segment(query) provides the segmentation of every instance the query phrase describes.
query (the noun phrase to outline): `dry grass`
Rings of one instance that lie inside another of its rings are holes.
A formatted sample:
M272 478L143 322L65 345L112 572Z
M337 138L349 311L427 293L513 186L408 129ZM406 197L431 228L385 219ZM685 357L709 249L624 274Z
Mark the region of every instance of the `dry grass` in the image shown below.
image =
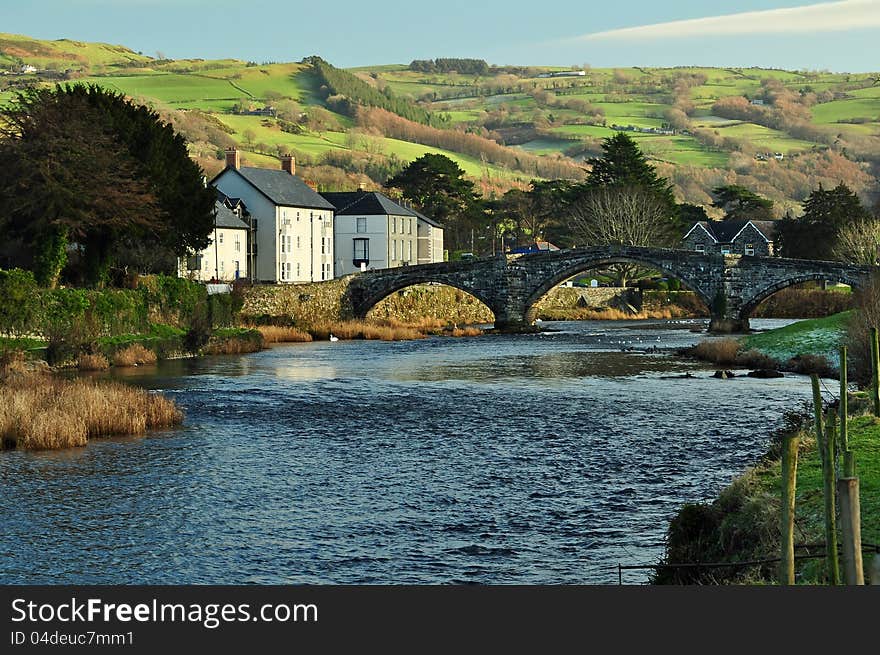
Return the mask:
M719 364L735 364L737 360L737 355L741 347L739 340L732 338L719 339L706 341L702 341L694 346L691 352L697 358Z
M309 332L314 339L321 340L328 340L331 334L342 340L351 340L358 339L392 341L419 339L425 338L425 334L416 329L408 327L395 327L363 321L338 321L331 323L317 324L308 328Z
M293 327L272 326L269 325L265 326L257 326L256 328L263 336L265 343L302 342L309 342L313 340L312 335L306 332Z
M77 368L81 371L99 371L106 370L111 366L108 360L103 354L95 354L81 353L77 358Z
M2 388L4 402L0 406L0 441L4 447L31 450L58 449L85 445L90 438L118 435L139 435L150 429L169 427L181 423L183 415L174 402L161 395L115 382L97 381L80 379L68 380L45 375L32 374L19 377L8 377Z
M114 366L121 367L129 367L147 364L155 364L158 358L154 352L146 348L141 344L133 344L119 351L114 355L113 362Z
M632 320L655 319L670 319L690 316L689 312L673 307L665 307L660 309L652 309L634 313L611 308L594 309L590 308L552 309L541 309L538 313L538 318L545 320Z
M443 333L450 336L455 337L467 337L480 336L483 334L483 330L479 328L473 327L468 327L462 328L454 327L451 331Z

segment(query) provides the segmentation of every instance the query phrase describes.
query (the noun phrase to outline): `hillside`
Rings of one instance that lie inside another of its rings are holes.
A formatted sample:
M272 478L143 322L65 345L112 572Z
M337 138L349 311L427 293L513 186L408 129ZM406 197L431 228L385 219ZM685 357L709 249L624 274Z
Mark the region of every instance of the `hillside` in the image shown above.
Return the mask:
M221 168L223 148L236 143L251 163L276 167L279 153L295 153L301 171L329 188L352 188L362 181L377 186L411 160L427 152L440 152L456 160L486 194L526 186L532 178L583 177L585 159L598 154L600 141L618 129L627 130L674 185L679 200L707 205L712 186L735 183L749 187L777 201L777 211L799 210L799 204L819 183L832 187L842 180L870 201L880 163L880 88L873 75L760 69L673 68L587 69L577 72L560 68L492 67L476 60L439 60L341 71L315 57L296 63L259 63L234 60L159 60L116 45L40 40L0 33L0 102L25 85L80 79L117 90L153 106L188 136L193 156L210 174Z

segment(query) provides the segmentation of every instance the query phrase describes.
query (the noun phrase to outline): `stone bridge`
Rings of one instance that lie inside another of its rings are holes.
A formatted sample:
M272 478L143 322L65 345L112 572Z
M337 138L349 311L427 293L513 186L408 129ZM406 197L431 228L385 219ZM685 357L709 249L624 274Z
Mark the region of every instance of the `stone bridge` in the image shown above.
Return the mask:
M856 287L864 285L875 268L834 262L705 253L683 250L622 246L601 246L519 255L501 255L490 258L383 269L353 275L346 291L346 302L355 316L364 317L373 306L393 292L412 285L432 282L448 285L469 293L487 305L494 314L496 327L503 330L512 330L532 324L535 304L552 288L578 273L619 263L630 263L656 270L679 280L702 299L711 312L710 330L717 332L740 332L748 329L750 314L761 301L783 288L810 280L838 281Z

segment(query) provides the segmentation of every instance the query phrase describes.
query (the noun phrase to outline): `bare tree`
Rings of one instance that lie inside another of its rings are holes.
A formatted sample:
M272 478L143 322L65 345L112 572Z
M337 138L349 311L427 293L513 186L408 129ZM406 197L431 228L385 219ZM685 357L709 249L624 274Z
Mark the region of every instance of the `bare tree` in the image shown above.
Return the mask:
M571 206L570 225L573 236L579 245L606 245L610 244L653 247L668 245L670 229L670 221L667 207L654 193L638 187L619 188L606 187L597 189L588 194L583 201ZM635 264L620 263L610 267L616 276L619 285L624 286L639 270Z
M872 265L877 263L880 250L880 218L868 217L864 219L849 223L842 227L839 232L835 249L835 255L841 259L857 264Z

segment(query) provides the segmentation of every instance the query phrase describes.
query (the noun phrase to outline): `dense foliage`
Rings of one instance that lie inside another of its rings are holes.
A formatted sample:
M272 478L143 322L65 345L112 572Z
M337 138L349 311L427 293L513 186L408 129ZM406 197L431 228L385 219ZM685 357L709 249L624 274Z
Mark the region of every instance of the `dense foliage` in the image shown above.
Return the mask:
M409 69L413 71L429 73L446 73L455 72L468 75L485 75L490 72L490 68L487 62L481 59L459 58L438 58L433 60L413 60L409 65Z
M185 140L151 110L128 101L123 96L94 85L75 84L45 89L31 89L17 95L16 100L0 110L0 165L7 174L0 178L0 228L6 235L21 238L33 252L32 266L40 283L54 286L65 264L69 244L75 243L86 266L82 273L88 282L103 284L110 266L120 253L120 243L135 241L139 246L166 250L178 255L205 247L213 224L214 193L203 185L201 169L188 157Z
M434 115L406 99L395 97L390 89L382 92L360 79L355 75L344 70L336 68L319 57L314 56L304 60L311 66L323 85L327 104L342 114L354 117L358 106L379 107L416 122L431 125L444 123L442 117Z

